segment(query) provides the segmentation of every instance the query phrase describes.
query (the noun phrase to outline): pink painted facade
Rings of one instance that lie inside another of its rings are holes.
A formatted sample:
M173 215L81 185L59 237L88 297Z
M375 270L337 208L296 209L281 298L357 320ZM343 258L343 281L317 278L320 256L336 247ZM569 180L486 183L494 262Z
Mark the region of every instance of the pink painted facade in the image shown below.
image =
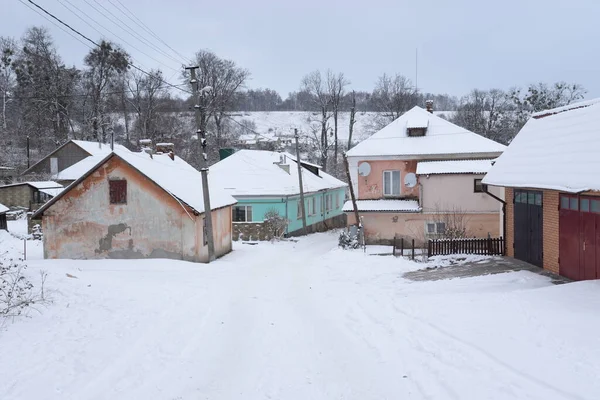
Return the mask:
M400 170L400 197L415 198L419 197L419 190L418 185L412 188L405 187L402 182L407 173L416 173L417 160L375 160L368 162L371 168L369 175L365 177L359 175L357 182L359 199L380 199L385 198L383 184L384 171ZM358 163L359 168L362 163L362 161Z

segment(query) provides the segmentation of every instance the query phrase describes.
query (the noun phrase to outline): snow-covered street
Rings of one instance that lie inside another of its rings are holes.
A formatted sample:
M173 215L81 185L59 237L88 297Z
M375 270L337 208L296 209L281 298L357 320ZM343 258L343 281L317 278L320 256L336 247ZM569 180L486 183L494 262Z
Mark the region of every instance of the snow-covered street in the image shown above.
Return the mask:
M31 242L28 273L35 284L40 269L50 272L46 286L52 291L53 303L5 325L0 329L0 396L1 400L104 399L447 399L600 399L600 283L593 281L554 286L549 279L526 271L464 279L416 283L402 278L402 273L424 266L400 259L337 249L336 233L323 233L284 243L235 244L233 253L209 265L163 260L111 260L99 261L41 260L39 242Z

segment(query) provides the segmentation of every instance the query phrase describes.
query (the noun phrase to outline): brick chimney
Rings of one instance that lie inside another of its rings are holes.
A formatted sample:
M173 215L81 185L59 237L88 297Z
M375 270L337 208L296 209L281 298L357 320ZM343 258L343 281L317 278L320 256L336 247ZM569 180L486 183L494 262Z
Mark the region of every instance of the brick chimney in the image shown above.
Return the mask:
M425 104L426 106L426 111L433 114L433 104L434 104L433 100L426 100Z
M166 154L173 153L173 158L171 159L174 159L174 144L172 143L157 143L156 146L156 153L159 154Z
M287 158L284 154L280 154L280 158L279 162L274 162L274 164L278 166L288 174L290 174L290 166L287 162Z

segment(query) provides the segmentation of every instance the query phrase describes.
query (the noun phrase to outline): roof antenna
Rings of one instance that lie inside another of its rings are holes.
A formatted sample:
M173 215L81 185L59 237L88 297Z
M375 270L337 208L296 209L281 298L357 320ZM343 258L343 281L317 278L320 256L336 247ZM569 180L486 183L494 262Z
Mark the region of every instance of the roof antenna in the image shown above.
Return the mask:
M418 48L416 48L415 51L415 92L418 92Z

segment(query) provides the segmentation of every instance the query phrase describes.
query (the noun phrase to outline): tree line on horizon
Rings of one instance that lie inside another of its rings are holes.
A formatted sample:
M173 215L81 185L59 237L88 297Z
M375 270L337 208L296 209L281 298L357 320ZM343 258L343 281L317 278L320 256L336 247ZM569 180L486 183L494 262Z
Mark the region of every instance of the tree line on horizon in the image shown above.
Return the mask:
M209 51L199 50L193 58L199 66L198 77L200 88L207 88L197 100L192 96L187 73L183 70L177 82L167 82L161 69L143 70L135 67L129 54L118 44L104 40L84 55L82 68L67 66L62 59L48 30L44 27L31 27L20 38L0 37L0 164L20 167L24 165L23 150L29 137L32 152L39 157L69 139L86 139L107 143L114 137L116 142L134 149L141 139L168 140L177 143L183 157L195 165L200 155L195 139L196 128L189 116L194 104L200 104L200 129L207 131L211 161L218 159L218 148L232 145L240 134L254 131L252 127L233 121L231 112L249 111L309 111L314 132L307 132L312 138L305 152L339 177L343 175L337 170L340 154L352 145L353 128L359 112L377 112L378 118L373 125L373 132L389 123L416 105L423 107L426 100L433 100L437 110L453 111L448 118L458 125L502 143L509 143L533 112L568 104L582 99L586 91L581 85L574 83L535 83L523 88L481 90L476 88L462 97L418 91L411 80L400 73L383 74L376 79L372 92L353 90L351 83L343 73L316 69L299 78L298 90L290 93L283 99L277 91L267 88L250 89L246 85L251 73L233 61L224 59ZM339 137L339 113L350 112L349 128L350 138L342 143Z

